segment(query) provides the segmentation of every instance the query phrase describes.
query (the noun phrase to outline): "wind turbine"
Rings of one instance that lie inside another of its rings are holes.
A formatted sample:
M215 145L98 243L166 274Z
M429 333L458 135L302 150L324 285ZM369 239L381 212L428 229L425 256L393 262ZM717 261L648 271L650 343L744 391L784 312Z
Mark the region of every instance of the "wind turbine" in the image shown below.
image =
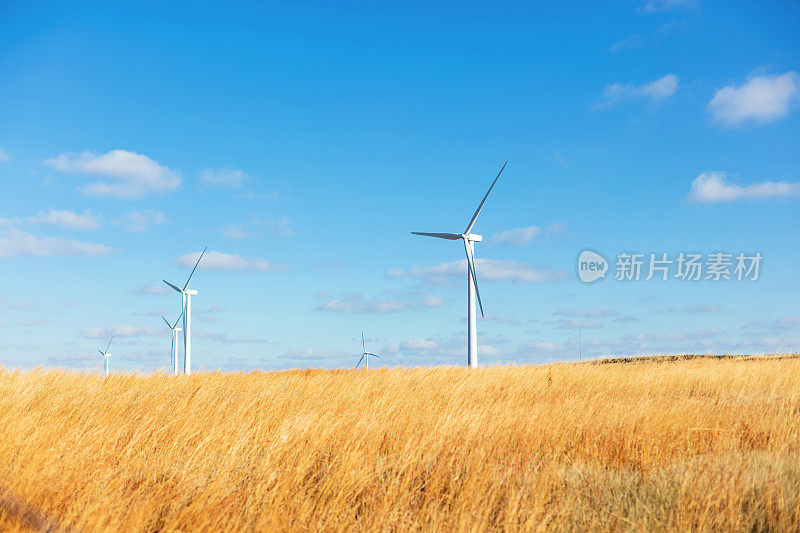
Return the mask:
M103 356L105 360L104 365L104 373L107 378L109 374L109 357L112 355L107 351L110 347L111 342L114 340L112 336L105 351L97 350Z
M195 290L188 289L189 283L208 247L205 247L189 276L183 288L183 290L165 280L161 280L182 295L182 308L183 320L184 342L184 374L191 374L191 297L199 293Z
M365 368L368 369L369 367L368 365L369 357L372 356L380 358L381 357L373 353L367 352L365 346L364 334L362 330L362 350L363 348L362 356L357 365L356 366L357 369L360 365L363 360L365 363Z
M178 348L178 335L183 329L177 326L183 315L183 310L174 324L170 324L162 314L162 318L170 329L172 338L171 347L171 362L174 375L178 375L178 356L177 352Z
M469 367L477 367L478 363L477 356L477 341L475 301L476 295L482 316L484 315L477 282L474 260L474 242L482 242L482 236L470 233L485 202L508 162L506 161L475 212L466 229L463 233L434 233L412 232L412 234L451 240L462 240L464 244L467 258L468 298L468 342L467 363Z

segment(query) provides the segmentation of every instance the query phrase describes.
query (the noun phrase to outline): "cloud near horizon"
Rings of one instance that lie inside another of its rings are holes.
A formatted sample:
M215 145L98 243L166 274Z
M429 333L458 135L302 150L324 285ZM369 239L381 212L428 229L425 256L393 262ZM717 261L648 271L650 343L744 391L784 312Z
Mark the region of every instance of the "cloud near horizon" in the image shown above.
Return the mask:
M224 253L211 250L206 253L198 267L199 270L218 271L223 271L227 270L240 271L283 272L290 270L289 266L284 264L271 262L265 259L245 257L235 254ZM195 264L200 256L201 252L195 252L193 253L185 254L174 261L174 265L182 267L193 268Z
M570 277L570 273L537 267L523 262L508 260L499 260L476 258L475 263L477 276L479 284L483 281L510 281L516 283L538 283L559 281ZM386 274L390 277L418 277L430 281L439 282L465 275L467 271L467 261L464 259L459 261L448 262L430 266L415 266L407 271L398 268L389 270Z
M716 171L704 171L692 183L691 189L686 199L695 203L712 203L727 202L739 200L752 200L772 198L800 198L800 182L780 182L766 181L743 186L729 183L726 172Z
M80 153L66 152L45 161L45 165L60 172L87 176L93 180L78 188L84 194L98 196L106 196L127 199L138 199L149 193L165 193L176 189L181 183L180 175L169 167L161 165L147 156L126 150L117 149L104 154L98 154L88 151Z

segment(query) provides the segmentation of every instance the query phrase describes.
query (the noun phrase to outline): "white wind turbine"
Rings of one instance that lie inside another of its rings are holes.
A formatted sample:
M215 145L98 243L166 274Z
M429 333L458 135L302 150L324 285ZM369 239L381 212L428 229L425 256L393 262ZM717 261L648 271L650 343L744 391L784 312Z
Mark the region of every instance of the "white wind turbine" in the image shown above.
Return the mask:
M450 240L462 240L464 244L467 258L468 296L468 347L467 362L469 367L477 367L478 363L477 356L477 340L475 300L476 294L482 317L483 311L476 276L474 258L474 243L482 241L482 236L470 233L485 202L508 162L506 162L501 169L475 212L466 229L463 233L435 233L413 232L411 234L433 237Z
M365 344L364 334L362 330L362 356L355 368L358 368L360 365L363 360L364 361L366 370L369 368L368 363L370 355L374 357L380 358L380 356L366 351Z
M114 340L112 336L105 351L97 350L104 358L104 371L106 378L109 374L109 357L112 355L108 351L110 347L111 342Z
M183 290L165 280L162 281L181 294L182 298L183 329L184 335L184 374L191 374L191 297L199 293L195 290L188 289L189 283L199 263L208 248L206 246L198 259L185 284Z
M162 318L171 331L172 342L171 343L171 363L174 375L178 375L178 335L183 329L177 326L183 315L182 311L178 318L174 324L170 324L162 314Z

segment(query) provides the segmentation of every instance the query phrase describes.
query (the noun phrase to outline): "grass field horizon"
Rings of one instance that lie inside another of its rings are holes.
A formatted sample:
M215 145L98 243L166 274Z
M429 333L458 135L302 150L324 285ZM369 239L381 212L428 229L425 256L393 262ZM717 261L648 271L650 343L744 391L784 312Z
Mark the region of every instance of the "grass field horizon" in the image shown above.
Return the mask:
M206 372L185 376L121 373L104 378L92 372L0 369L0 529L9 530L326 530L387 529L466 530L795 530L800 529L800 357L788 354L780 356L665 356L521 366L385 368L366 371L313 369L236 373Z

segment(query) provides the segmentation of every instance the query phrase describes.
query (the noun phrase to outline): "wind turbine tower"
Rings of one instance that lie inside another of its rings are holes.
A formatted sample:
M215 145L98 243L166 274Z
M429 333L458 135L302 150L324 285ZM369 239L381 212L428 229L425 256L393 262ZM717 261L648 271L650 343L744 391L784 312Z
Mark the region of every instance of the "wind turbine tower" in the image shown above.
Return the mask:
M105 351L97 350L104 358L104 372L106 378L109 374L109 358L111 355L108 350L109 350L111 342L113 341L113 336L109 341L109 342Z
M171 365L173 369L173 375L178 375L178 335L183 329L177 326L183 315L183 311L174 324L170 324L162 314L162 318L171 331L171 335L172 339L171 344Z
M362 356L358 363L356 366L357 369L359 367L362 361L365 363L365 367L368 371L369 366L368 365L369 357L371 356L379 358L381 357L377 355L366 351L365 344L364 334L362 330Z
M161 280L182 295L183 328L184 336L184 373L188 375L191 373L191 297L199 293L195 290L188 289L190 281L207 249L207 246L200 255L183 288L181 289L165 280Z
M468 316L468 336L467 363L469 367L477 367L478 363L477 354L477 339L475 302L476 296L482 317L484 315L477 282L474 257L474 243L483 241L481 235L471 233L477 218L485 202L508 162L506 161L475 212L466 229L463 233L434 233L412 232L412 234L451 240L462 240L464 244L467 260L468 302L467 312Z

